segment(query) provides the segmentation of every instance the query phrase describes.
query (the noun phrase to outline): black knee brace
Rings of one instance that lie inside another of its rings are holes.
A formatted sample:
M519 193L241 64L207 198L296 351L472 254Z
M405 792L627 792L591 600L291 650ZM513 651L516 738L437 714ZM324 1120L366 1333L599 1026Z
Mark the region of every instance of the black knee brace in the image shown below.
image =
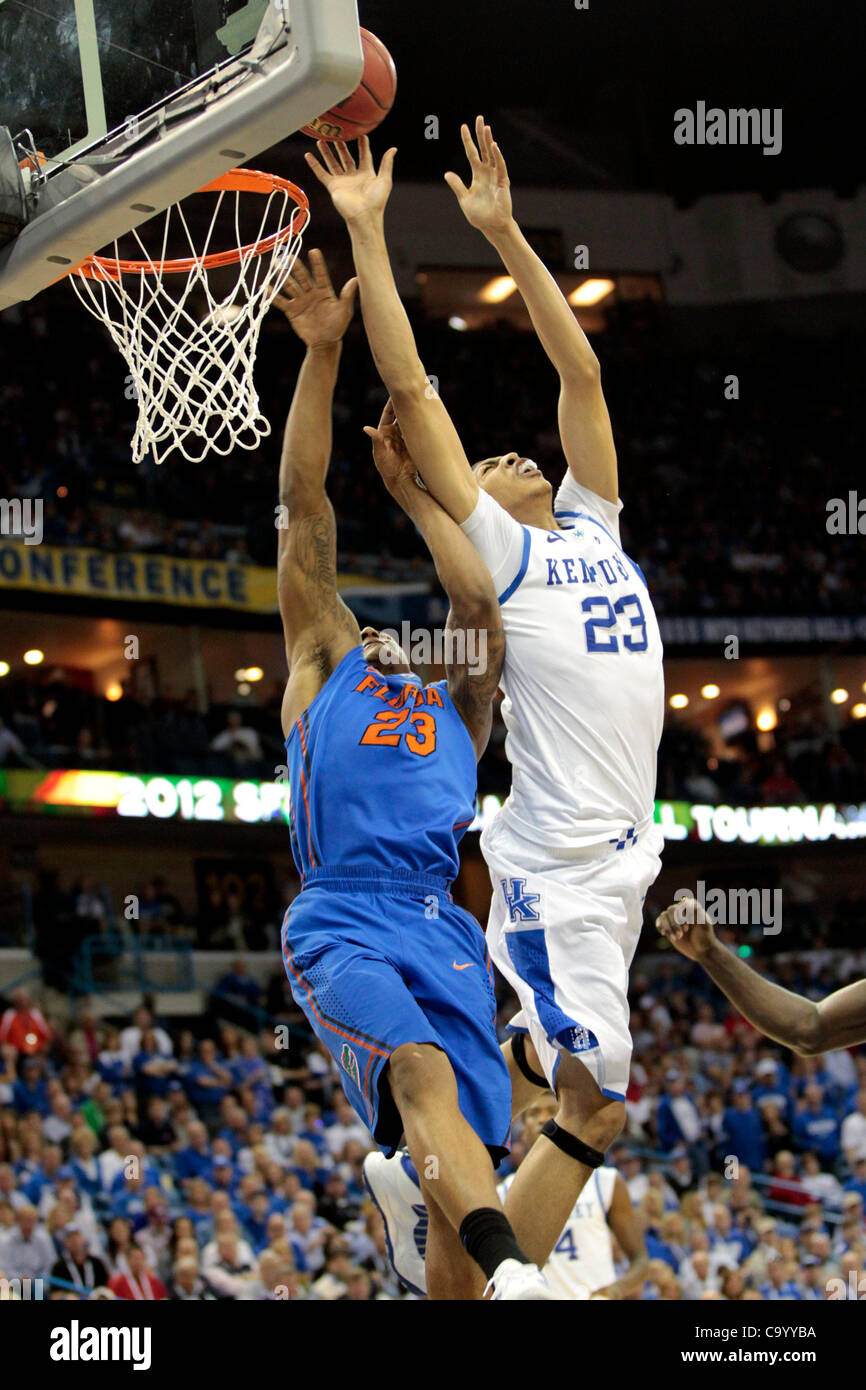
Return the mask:
M592 1148L575 1136L558 1126L552 1118L541 1128L541 1133L566 1154L580 1163L594 1169L599 1167L604 1163L605 1154Z
M512 1055L521 1073L534 1085L544 1089L549 1089L549 1084L546 1077L532 1069L527 1060L525 1046L526 1038L524 1034L518 1032L513 1035L511 1040L512 1050Z

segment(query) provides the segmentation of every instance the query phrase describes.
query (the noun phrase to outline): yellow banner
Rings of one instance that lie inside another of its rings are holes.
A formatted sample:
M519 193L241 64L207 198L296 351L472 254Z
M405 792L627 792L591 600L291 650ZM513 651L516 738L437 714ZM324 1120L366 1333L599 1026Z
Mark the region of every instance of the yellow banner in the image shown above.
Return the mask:
M217 606L268 613L277 609L275 571L264 568L156 555L106 553L99 550L15 543L0 545L0 587L74 596L201 607Z
M0 589L25 590L92 599L119 600L204 608L217 607L260 613L277 612L276 569L156 555L106 553L100 550L0 542ZM387 588L373 579L338 576L338 587L343 590Z

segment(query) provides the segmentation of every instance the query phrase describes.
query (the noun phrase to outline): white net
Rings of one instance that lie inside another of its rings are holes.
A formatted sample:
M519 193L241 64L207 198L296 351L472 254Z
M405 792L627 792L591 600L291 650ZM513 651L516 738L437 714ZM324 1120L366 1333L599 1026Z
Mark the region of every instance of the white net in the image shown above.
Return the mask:
M304 195L286 181L268 176L263 186L235 177L249 173L239 170L225 179L243 182L243 188L210 187L202 192L214 192L215 204L199 247L182 204L166 210L158 247L149 250L137 229L130 233L136 246L135 261L123 258L115 241L112 254L96 256L69 277L83 306L105 325L129 369L127 394L138 401L138 418L131 451L135 463L150 455L157 464L175 449L194 462L213 452L227 456L234 448L255 449L271 428L261 411L253 375L262 320L299 254L309 215ZM231 214L236 243L230 252L211 252L216 231L224 228ZM241 229L252 205L261 211L257 234L244 245ZM182 236L183 258L168 257L177 236Z

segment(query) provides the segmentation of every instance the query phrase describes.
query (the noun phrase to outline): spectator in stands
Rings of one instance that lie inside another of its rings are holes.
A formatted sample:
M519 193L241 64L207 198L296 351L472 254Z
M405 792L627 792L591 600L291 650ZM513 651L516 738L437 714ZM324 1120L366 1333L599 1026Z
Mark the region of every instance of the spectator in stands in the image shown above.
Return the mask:
M855 1158L852 1167L852 1174L843 1187L845 1193L852 1192L860 1196L866 1206L866 1156L859 1158Z
M724 1141L731 1155L750 1168L761 1170L765 1162L766 1148L760 1114L753 1104L749 1080L740 1077L734 1084L734 1105L724 1111Z
M846 1115L842 1122L840 1136L841 1148L846 1160L853 1170L857 1164L866 1159L866 1087L861 1087L857 1094L855 1109Z
M256 1265L252 1250L246 1241L241 1241L235 1230L225 1229L203 1252L203 1266L202 1271L205 1281L217 1298L241 1298L255 1277Z
M816 1153L803 1154L801 1179L803 1187L815 1202L830 1209L841 1209L843 1193L838 1178L833 1174L822 1170L820 1161Z
M213 1174L213 1160L207 1128L201 1121L195 1121L189 1125L187 1135L187 1145L176 1154L174 1167L176 1180L183 1186L198 1178L203 1178L207 1183L211 1182Z
M216 1295L210 1290L199 1272L198 1261L194 1256L186 1255L177 1260L172 1267L172 1275L169 1285L169 1298L175 1301L212 1301Z
M814 1150L821 1160L832 1164L837 1160L840 1148L840 1128L838 1119L832 1106L825 1102L823 1089L820 1085L810 1084L804 1090L803 1104L795 1116L793 1126L795 1142L800 1150Z
M57 1256L53 1243L44 1226L39 1223L37 1210L32 1204L24 1204L15 1209L15 1226L0 1238L0 1268L8 1279L47 1279Z
M165 1056L160 1052L156 1032L152 1027L142 1031L140 1050L133 1059L132 1067L133 1075L140 1102L145 1104L150 1097L164 1097L179 1084L176 1078L178 1064L174 1056Z
M158 1051L162 1056L170 1057L173 1052L171 1040L164 1029L155 1024L151 1011L143 1004L134 1011L132 1024L120 1033L120 1051L130 1069L135 1057L141 1050L142 1037L147 1030L152 1030Z
M130 1301L154 1301L166 1299L169 1294L161 1279L148 1267L144 1251L137 1243L131 1243L127 1252L127 1271L114 1273L108 1282L108 1287L118 1298Z
M80 1292L88 1292L99 1286L107 1284L109 1276L106 1266L100 1257L90 1251L81 1228L78 1224L73 1223L66 1227L63 1237L63 1252L51 1267L51 1278L72 1284Z
M656 1122L659 1146L668 1153L679 1146L693 1147L700 1141L702 1128L699 1113L694 1101L687 1093L687 1083L685 1078L677 1069L670 1069L665 1078L665 1092L660 1101L656 1115Z
M232 1087L232 1077L228 1068L222 1064L218 1057L216 1046L211 1039L202 1039L197 1050L197 1059L190 1067L186 1077L186 1088L191 1102L207 1121L216 1117L220 1104Z
M258 982L249 975L244 957L238 956L233 961L230 969L220 977L215 987L215 1001L218 1009L226 1016L237 1020L245 1025L255 1026L255 1019L250 1016L251 1012L262 1007L264 996L264 992ZM230 1007L231 1013L226 1012L225 1005Z
M225 754L232 765L235 774L240 777L251 775L259 768L263 758L261 743L257 732L244 723L243 714L241 710L230 710L226 717L226 728L211 741L210 747L212 751Z
M808 1205L811 1200L810 1194L804 1189L797 1172L796 1160L793 1153L783 1150L777 1154L771 1173L772 1179L769 1189L770 1200L791 1207L802 1207Z
M151 1096L146 1101L144 1117L137 1128L136 1135L150 1152L160 1155L165 1154L174 1147L177 1139L177 1132L171 1118L168 1102L164 1096Z
M14 1049L19 1055L30 1056L42 1053L46 1050L52 1038L52 1030L40 1009L32 1003L26 990L18 987L11 995L11 1006L0 1016L0 1044Z
M20 1115L35 1112L41 1116L48 1115L50 1105L45 1077L44 1061L40 1056L26 1056L21 1063L19 1079L13 1086L13 1105Z

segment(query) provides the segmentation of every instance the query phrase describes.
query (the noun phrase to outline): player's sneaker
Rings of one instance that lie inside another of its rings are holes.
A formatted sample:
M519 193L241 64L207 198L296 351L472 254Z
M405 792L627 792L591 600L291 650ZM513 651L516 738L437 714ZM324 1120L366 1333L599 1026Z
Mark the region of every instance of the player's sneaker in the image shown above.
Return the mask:
M556 1296L541 1272L535 1264L525 1264L513 1259L506 1259L497 1268L485 1291L492 1290L491 1300L516 1301L556 1301Z
M427 1231L429 1218L414 1168L408 1154L400 1153L389 1159L379 1151L366 1155L362 1166L364 1185L383 1218L389 1259L398 1278L415 1294L426 1297L425 1255Z

